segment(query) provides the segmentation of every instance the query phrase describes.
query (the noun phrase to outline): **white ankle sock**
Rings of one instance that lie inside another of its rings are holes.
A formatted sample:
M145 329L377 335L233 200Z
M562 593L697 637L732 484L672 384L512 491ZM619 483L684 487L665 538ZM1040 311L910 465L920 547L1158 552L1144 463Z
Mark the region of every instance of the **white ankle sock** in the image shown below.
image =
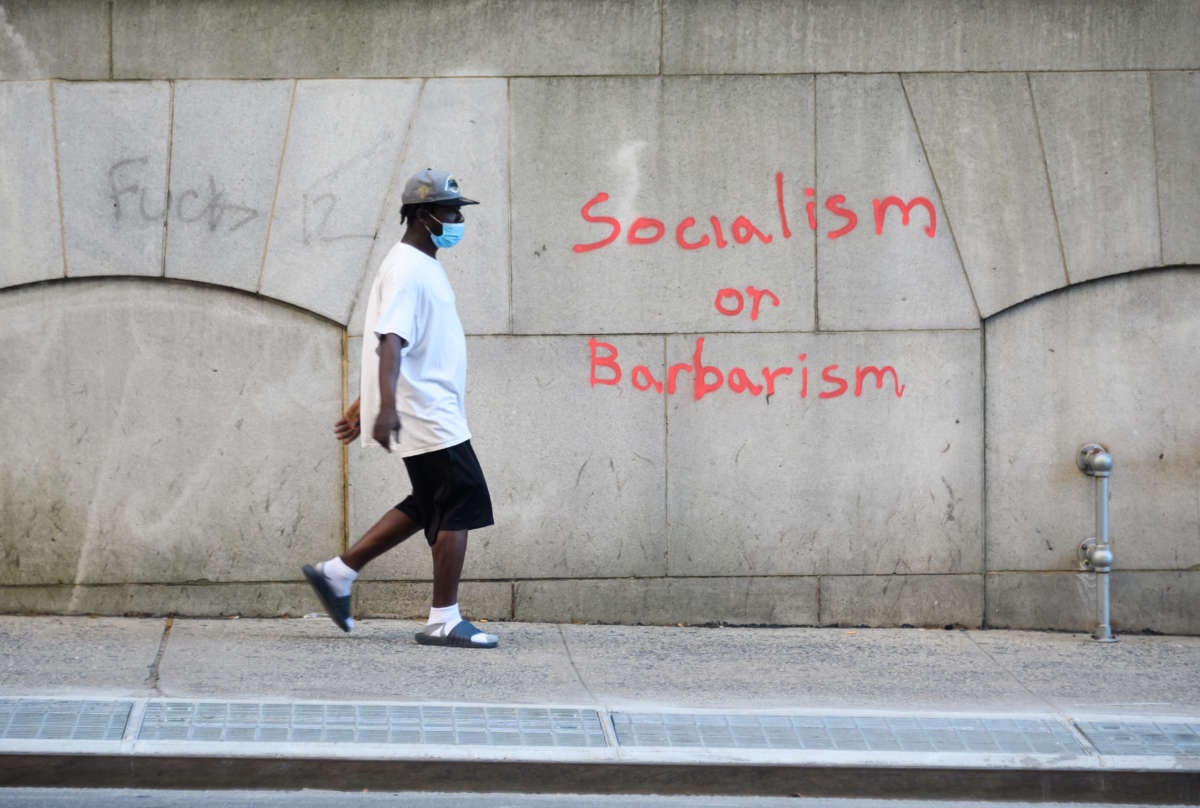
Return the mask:
M328 580L335 593L339 598L350 594L352 585L357 576L358 572L348 567L341 559L339 555L321 564L321 570Z
M450 606L444 607L431 607L428 624L441 624L441 628L435 632L437 636L445 636L456 626L462 621L459 606L456 602Z

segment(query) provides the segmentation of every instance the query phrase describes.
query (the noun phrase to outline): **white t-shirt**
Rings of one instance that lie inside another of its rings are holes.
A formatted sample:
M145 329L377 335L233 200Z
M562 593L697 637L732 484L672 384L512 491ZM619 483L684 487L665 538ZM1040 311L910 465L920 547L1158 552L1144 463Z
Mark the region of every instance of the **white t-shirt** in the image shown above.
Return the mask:
M467 360L465 335L456 310L455 294L439 261L406 244L398 243L387 254L372 285L366 311L361 366L361 439L364 446L377 445L370 434L380 408L378 338L391 332L404 340L396 389L396 404L401 426L396 452L406 457L448 448L470 439L464 404Z

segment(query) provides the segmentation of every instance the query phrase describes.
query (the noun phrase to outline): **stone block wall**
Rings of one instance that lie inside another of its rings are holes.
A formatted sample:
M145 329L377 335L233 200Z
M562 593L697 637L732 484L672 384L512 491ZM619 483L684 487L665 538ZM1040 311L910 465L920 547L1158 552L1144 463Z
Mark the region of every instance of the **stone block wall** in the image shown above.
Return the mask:
M670 0L265 3L0 2L0 300L0 611L293 615L316 609L297 567L340 551L408 490L396 457L334 443L330 425L356 391L364 295L379 261L400 235L399 190L415 169L450 167L474 199L463 244L442 254L469 337L469 419L496 505L498 526L473 534L462 597L466 612L495 619L621 622L996 626L1082 630L1093 623L1094 581L1079 569L1075 547L1091 533L1092 484L1073 464L1079 445L1099 440L1113 451L1114 621L1116 629L1200 633L1200 419L1197 415L1200 292L1200 2L878 2ZM417 540L371 565L357 589L357 614L419 616L428 604L429 553Z

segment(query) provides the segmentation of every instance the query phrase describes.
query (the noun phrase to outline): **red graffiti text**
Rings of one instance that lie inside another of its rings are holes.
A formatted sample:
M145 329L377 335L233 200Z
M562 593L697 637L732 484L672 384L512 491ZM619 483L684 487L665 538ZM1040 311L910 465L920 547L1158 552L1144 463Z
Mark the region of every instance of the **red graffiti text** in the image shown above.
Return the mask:
M793 236L785 199L785 179L782 171L775 174L777 232L765 225L761 227L744 214L724 223L716 216L703 217L703 223L691 214L670 226L661 219L649 216L638 216L625 225L617 218L599 213L595 209L609 200L609 194L598 192L581 207L580 214L585 222L607 230L598 232L599 240L572 245L575 253L584 253L604 248L616 242L624 232L626 243L636 246L653 245L664 239L669 231L680 250L691 251L708 248L724 249L732 244L743 245L752 243L771 244L777 236L785 240ZM936 234L936 214L933 202L919 195L906 200L897 195L872 200L875 235L882 235L889 212L893 207L899 210L901 226L908 227L915 208L923 208L929 220L924 232L931 240ZM838 227L827 230L826 235L829 239L838 239L852 232L859 224L858 214L846 204L848 199L842 194L833 194L825 197L823 208L837 218ZM816 189L807 187L802 191L808 200L805 205L807 224L812 232L818 229Z
M688 391L696 402L723 389L732 394L773 397L788 385L802 400L810 397L810 376L806 353L798 353L796 364L748 369L738 366L723 368L705 363L704 354L704 337L697 337L690 361L673 364L658 375L646 365L636 365L627 371L620 362L616 345L593 338L589 340L591 386L619 386L624 382L637 391L669 396ZM893 365L862 365L842 370L839 364L828 364L820 368L811 392L820 400L834 399L849 395L858 398L873 388L901 399L906 389ZM890 390L885 390L885 381L890 381Z
M714 307L720 314L730 317L735 317L742 314L749 298L750 306L749 318L755 322L759 317L761 301L765 297L769 298L769 303L778 308L782 302L772 291L764 289L760 290L752 286L748 286L744 296L740 290L732 288L726 288L718 291L714 300Z

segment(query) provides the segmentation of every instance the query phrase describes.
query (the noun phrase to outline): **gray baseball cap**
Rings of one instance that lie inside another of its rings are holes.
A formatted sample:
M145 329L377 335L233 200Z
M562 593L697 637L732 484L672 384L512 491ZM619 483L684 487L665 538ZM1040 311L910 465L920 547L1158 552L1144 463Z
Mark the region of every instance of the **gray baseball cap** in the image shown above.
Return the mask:
M402 197L402 204L432 204L452 206L474 205L479 203L461 195L459 183L449 172L427 168L414 174L406 183Z

